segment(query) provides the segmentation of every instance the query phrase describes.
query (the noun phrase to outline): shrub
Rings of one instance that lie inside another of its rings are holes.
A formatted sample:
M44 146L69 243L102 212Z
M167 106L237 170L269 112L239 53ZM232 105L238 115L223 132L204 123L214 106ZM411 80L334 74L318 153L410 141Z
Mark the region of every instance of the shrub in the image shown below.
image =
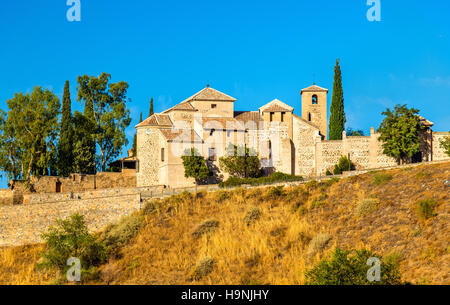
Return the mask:
M347 157L343 156L339 158L338 164L335 165L333 172L336 175L338 175L342 174L343 171L349 171L354 170L354 165Z
M367 215L376 210L376 209L379 204L379 200L375 198L366 198L368 199L364 199L359 202L356 208L356 214L359 216L363 216Z
M317 234L310 242L307 252L308 255L312 255L321 251L325 249L328 243L331 241L332 237L330 234L324 233L320 233L322 234Z
M331 176L334 174L329 170L326 171L326 176Z
M183 154L182 158L184 169L184 176L187 178L191 177L195 179L197 184L205 183L207 178L211 175L210 171L205 160L195 148L186 149Z
M53 269L54 268L59 270L61 274L66 273L71 266L67 266L67 260L72 257L79 258L81 265L81 272L82 278L90 278L97 272L95 267L106 261L107 257L106 247L102 242L98 242L94 236L89 233L83 215L75 214L64 220L57 220L56 225L49 228L47 232L41 235L46 245L45 249L42 254L42 261L38 267Z
M218 227L220 222L214 219L210 219L208 220L207 220L201 224L194 230L193 235L195 238L199 238L203 235L206 234L210 234L214 232Z
M433 199L424 199L426 200L421 200L416 203L416 211L418 216L423 219L427 219L432 217L436 215L435 211L434 213L434 209L437 205L437 202Z
M112 255L117 257L120 249L121 248L128 244L131 239L136 235L139 230L144 224L142 216L130 215L121 218L117 223L111 224L106 228L102 235L102 239L109 251Z
M216 199L219 203L224 201L230 198L231 197L229 192L225 191L219 191L215 193L216 197Z
M147 215L155 213L159 211L161 206L160 201L158 200L151 200L145 204L142 210L142 214L145 215Z
M373 176L372 183L378 186L386 183L392 180L392 178L393 178L391 174L380 172L382 173L375 173Z
M276 199L284 195L284 193L283 186L275 186L270 188L267 194L267 197L271 199Z
M206 257L198 261L195 267L191 273L189 277L190 280L199 280L212 272L216 263L215 260L209 257Z
M347 251L336 248L329 260L323 260L314 267L305 273L306 284L309 285L397 285L402 284L398 263L393 260L382 260L382 257L370 251L363 249L355 251ZM376 257L380 259L381 263L381 277L380 281L369 282L367 278L367 274L371 266L367 265L368 259L372 257Z
M308 182L305 185L305 186L308 192L311 192L318 188L320 185L320 183L319 182L315 180L312 180Z
M258 220L261 216L261 211L257 208L253 208L247 212L244 218L244 222L248 225L250 225Z

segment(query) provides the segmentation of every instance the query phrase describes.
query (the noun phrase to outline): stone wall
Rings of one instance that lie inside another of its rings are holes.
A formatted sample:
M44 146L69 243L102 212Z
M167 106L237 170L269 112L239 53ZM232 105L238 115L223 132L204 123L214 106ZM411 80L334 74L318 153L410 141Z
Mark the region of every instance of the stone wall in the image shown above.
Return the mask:
M10 181L12 190L23 193L53 193L76 192L81 192L90 190L115 188L136 187L136 175L135 170L124 170L123 173L108 172L100 173L96 175L90 175L72 174L68 177L50 177L46 176L42 177L37 177L33 176L31 179L31 189L26 187L25 181Z
M432 148L433 156L433 161L443 160L450 159L450 156L447 155L444 150L440 145L440 142L446 137L450 136L450 132L436 132L434 133L433 134Z
M14 205L22 203L23 197L22 193L16 191L12 191L8 189L1 189L0 192L0 206L5 205Z
M318 136L320 139L319 133L319 129L304 121L298 117L294 115L293 122L293 139L294 153L293 160L295 175L306 176L311 176L315 175L315 170L314 172L316 162L315 157L316 152L315 141Z
M106 189L92 190L81 192L53 193L39 193L23 194L23 204L34 204L53 203L67 201L85 200L89 199L102 198L111 198L129 195L134 195L143 192L159 192L164 188L161 186L151 186L153 187L129 188L120 188Z

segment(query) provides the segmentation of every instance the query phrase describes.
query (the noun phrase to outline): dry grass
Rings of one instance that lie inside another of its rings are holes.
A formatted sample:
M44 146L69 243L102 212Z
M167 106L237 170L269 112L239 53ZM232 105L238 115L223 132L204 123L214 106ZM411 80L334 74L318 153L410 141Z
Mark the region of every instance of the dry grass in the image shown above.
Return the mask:
M398 169L385 172L374 181L374 174L370 173L329 183L312 182L302 186L288 187L275 191L271 188L237 189L226 193L222 191L189 196L185 194L154 203L145 216L144 224L134 239L122 250L123 256L101 267L103 283L122 284L304 284L304 273L337 246L346 249L364 247L383 255L394 253L401 258L400 264L403 280L413 283L440 284L450 284L450 251L449 238L450 194L444 183L450 175L450 163L426 166L427 177L417 178L417 174L424 171L424 166L415 167L409 170ZM44 283L50 279L48 275L31 273L40 249L36 246L0 250L0 283ZM424 199L433 199L438 203L433 211L435 216L428 219L422 219L416 215L416 203ZM380 199L375 209L361 217L355 212L363 199ZM257 220L248 225L252 213L258 214Z

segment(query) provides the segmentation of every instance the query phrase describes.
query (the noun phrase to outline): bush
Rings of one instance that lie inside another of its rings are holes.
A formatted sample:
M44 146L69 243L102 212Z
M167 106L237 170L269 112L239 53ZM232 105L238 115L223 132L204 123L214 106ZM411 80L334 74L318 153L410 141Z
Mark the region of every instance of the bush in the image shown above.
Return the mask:
M328 243L332 240L332 236L331 235L326 233L321 233L323 234L317 234L310 242L307 253L308 255L312 255L316 253L320 252L325 249Z
M207 220L201 224L194 230L193 235L196 238L200 238L202 235L207 234L213 233L218 227L220 222L214 219L209 219L211 220Z
M397 285L402 284L399 269L398 262L392 259L387 259L383 261L382 257L370 251L363 249L355 251L347 251L336 248L329 260L323 260L310 270L305 273L306 284L309 285ZM381 281L368 282L367 273L372 266L367 265L367 260L372 257L377 257L381 262Z
M432 217L436 215L435 211L434 213L434 209L437 205L437 202L433 199L424 199L426 200L421 200L416 203L416 211L418 216L423 219L427 219Z
M151 200L145 204L142 210L142 214L145 215L147 215L155 213L159 211L161 206L160 205L160 201L158 200Z
M257 154L254 150L249 148L245 146L237 146L230 144L227 148L227 155L219 159L219 164L221 169L233 176L244 178L253 177L255 178L260 176L262 172L261 170L260 161Z
M94 268L107 260L107 251L105 246L102 242L98 242L94 236L89 233L83 215L75 214L64 220L57 220L56 226L50 227L46 233L42 234L42 238L45 242L45 249L42 254L42 261L39 265L39 267L52 269L57 268L62 275L67 272L71 266L67 266L67 260L72 257L79 258L81 265L81 272L82 278L91 278L97 268Z
M367 215L376 210L376 209L379 204L379 200L375 198L368 198L360 201L356 208L356 214L359 216L363 216Z
M350 171L355 169L354 165L347 157L343 156L339 159L338 164L335 165L333 173L336 175L338 175L342 174L343 171Z
M331 176L334 174L329 170L326 171L326 176Z
M248 225L250 225L258 220L261 216L261 211L257 208L253 208L247 212L245 217L244 218L244 222Z
M212 272L216 263L215 260L209 257L205 257L197 262L197 264L193 271L191 273L189 277L190 280L199 280Z
M284 195L284 193L283 186L275 186L270 188L267 194L267 197L270 199L276 199Z
M225 191L218 191L214 194L216 195L216 199L219 203L225 201L231 197L229 192Z
M116 223L109 225L105 230L102 235L102 239L105 244L108 248L108 250L112 255L117 257L120 249L121 248L128 244L131 239L136 235L139 230L143 225L143 218L140 216L131 215L123 217Z
M373 176L372 183L378 186L386 183L392 180L392 178L393 178L391 174L389 174L381 172L382 173L375 173Z

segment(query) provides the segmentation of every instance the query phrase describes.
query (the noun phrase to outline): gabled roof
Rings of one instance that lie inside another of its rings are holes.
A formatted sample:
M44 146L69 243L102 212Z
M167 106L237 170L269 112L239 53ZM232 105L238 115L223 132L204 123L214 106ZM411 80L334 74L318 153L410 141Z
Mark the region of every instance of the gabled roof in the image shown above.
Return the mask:
M303 92L324 92L322 91L328 92L328 89L323 88L318 86L314 84L314 85L311 86L303 89L301 90L301 94L303 94Z
M171 121L169 116L165 114L153 114L153 115L149 117L134 127L150 126L173 127L172 121Z
M281 101L277 99L274 99L274 100L263 106L259 108L259 111L262 112L291 112L295 109L294 108Z
M232 102L236 101L236 99L219 91L208 86L207 87L198 92L192 96L183 101L182 103L193 101L232 101Z
M188 102L183 102L181 103L176 105L164 111L163 112L163 113L167 113L173 110L190 111L196 111L196 109Z
M161 129L159 130L164 137L168 142L202 142L202 140L198 135L193 129L175 129L171 128L173 129Z

